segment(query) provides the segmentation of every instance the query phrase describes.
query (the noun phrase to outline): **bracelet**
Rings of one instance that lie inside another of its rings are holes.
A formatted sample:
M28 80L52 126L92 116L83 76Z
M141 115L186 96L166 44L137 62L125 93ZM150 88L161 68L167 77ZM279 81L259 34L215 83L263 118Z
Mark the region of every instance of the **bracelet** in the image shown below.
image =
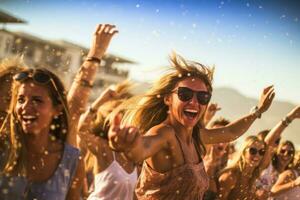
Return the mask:
M101 59L100 59L96 57L90 56L92 57L87 57L85 60L85 61L94 62L98 64L102 63L101 62Z
M88 109L89 112L93 114L97 113L97 109L95 109L91 106L89 106Z
M281 120L282 124L283 125L287 127L292 121L287 117L285 117Z
M258 108L259 107L255 106L251 108L250 113L250 114L254 114L257 118L261 118L262 114L258 112Z
M93 84L91 83L89 83L91 82L83 79L77 79L76 82L80 84L82 87L86 87L93 88Z

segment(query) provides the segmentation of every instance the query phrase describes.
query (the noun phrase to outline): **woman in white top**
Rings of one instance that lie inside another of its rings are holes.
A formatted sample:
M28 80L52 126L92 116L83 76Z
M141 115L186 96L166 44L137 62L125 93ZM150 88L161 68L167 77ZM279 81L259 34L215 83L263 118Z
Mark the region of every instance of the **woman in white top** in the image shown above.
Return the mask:
M87 112L82 115L79 126L80 137L95 159L93 168L94 174L94 187L93 191L88 198L90 200L112 200L132 200L134 196L134 190L137 179L137 171L134 163L127 160L122 154L112 151L109 147L107 137L109 126L109 122L105 119L123 100L131 96L128 92L130 85L127 81L126 83L119 84L115 89L109 88L105 90L99 98L95 101Z

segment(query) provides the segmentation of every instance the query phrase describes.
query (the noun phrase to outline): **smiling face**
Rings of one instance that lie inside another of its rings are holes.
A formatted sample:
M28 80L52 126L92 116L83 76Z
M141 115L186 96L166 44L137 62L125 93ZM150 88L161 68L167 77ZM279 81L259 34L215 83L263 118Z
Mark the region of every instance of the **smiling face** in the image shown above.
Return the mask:
M203 91L206 92L208 91L206 86L202 80L198 78L197 78L190 77L178 82L174 89L172 93L166 97L165 102L169 107L170 116L172 120L176 123L178 123L187 128L193 128L198 122L203 115L206 109L207 105L201 105L198 101L195 92ZM193 97L189 100L185 101L180 100L178 96L178 88L179 88L182 87L188 88L194 91Z
M264 155L265 151L265 149L264 144L260 141L255 141L247 147L244 152L244 156L245 160L246 163L253 167L257 167L259 164Z
M294 153L294 148L290 145L288 143L283 145L279 148L278 147L277 154L278 160L283 166L287 166L291 161L293 159Z
M17 95L17 101L15 107L15 111L17 115L17 118L20 123L24 133L29 134L34 134L47 133L49 132L51 123L54 117L59 114L58 109L54 107L54 106L47 90L44 86L36 84L31 81L26 81L20 85Z

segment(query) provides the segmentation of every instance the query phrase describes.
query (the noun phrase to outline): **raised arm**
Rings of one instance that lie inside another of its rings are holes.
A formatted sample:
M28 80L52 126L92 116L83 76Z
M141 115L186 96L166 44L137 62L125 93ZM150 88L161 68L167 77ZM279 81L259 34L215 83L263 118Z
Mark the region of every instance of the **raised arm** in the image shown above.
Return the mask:
M82 134L86 133L90 128L91 122L93 121L96 114L100 106L109 101L116 98L118 94L115 91L112 87L108 87L108 88L104 90L101 94L90 106L80 117L80 119L78 125L78 132L82 132Z
M151 129L144 135L140 135L137 128L130 126L126 126L120 125L122 116L118 113L114 118L110 128L108 136L109 138L109 145L113 150L118 151L124 152L127 158L136 163L138 163L154 155L160 151L164 148L168 148L171 142L170 141L174 138L170 137L176 133L170 134L171 131L175 131L171 127L165 126L159 127L155 127Z
M268 110L272 102L275 95L274 89L273 86L268 86L270 87L265 88L262 93L260 99L256 108L252 113L245 116L229 124L224 127L219 128L207 129L205 128L201 129L201 138L204 143L209 144L213 144L223 142L230 142L236 139L246 132L255 120L261 116L261 114Z
M282 133L291 122L295 119L300 118L300 106L298 106L288 113L286 117L277 123L275 127L273 127L267 135L264 141L265 141L267 147L266 152L262 160L262 162L260 166L260 170L266 169L271 161L274 149L277 147L277 144L275 144L275 141L279 139Z
M291 170L287 170L285 171L279 175L278 179L274 185L273 186L271 190L272 194L272 196L277 195L278 195L291 189L295 187L299 187L300 185L300 177L296 178L294 174Z
M76 147L76 133L77 125L80 116L86 108L93 84L96 74L97 69L100 65L100 61L105 53L113 36L118 32L113 25L105 24L101 24L96 27L96 30L93 35L92 44L90 50L86 59L80 68L76 75L74 82L73 82L69 91L67 97L70 113L70 133L67 138L68 142Z

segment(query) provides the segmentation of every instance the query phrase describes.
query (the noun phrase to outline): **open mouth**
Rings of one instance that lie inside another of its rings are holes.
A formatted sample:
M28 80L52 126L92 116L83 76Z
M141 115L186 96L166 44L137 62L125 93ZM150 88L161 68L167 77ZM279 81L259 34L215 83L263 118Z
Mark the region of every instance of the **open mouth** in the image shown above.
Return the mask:
M22 116L22 120L26 126L27 125L34 123L37 119L37 117L33 115L24 115Z
M198 111L193 109L185 109L184 111L184 115L188 117L189 119L193 119L198 115Z

